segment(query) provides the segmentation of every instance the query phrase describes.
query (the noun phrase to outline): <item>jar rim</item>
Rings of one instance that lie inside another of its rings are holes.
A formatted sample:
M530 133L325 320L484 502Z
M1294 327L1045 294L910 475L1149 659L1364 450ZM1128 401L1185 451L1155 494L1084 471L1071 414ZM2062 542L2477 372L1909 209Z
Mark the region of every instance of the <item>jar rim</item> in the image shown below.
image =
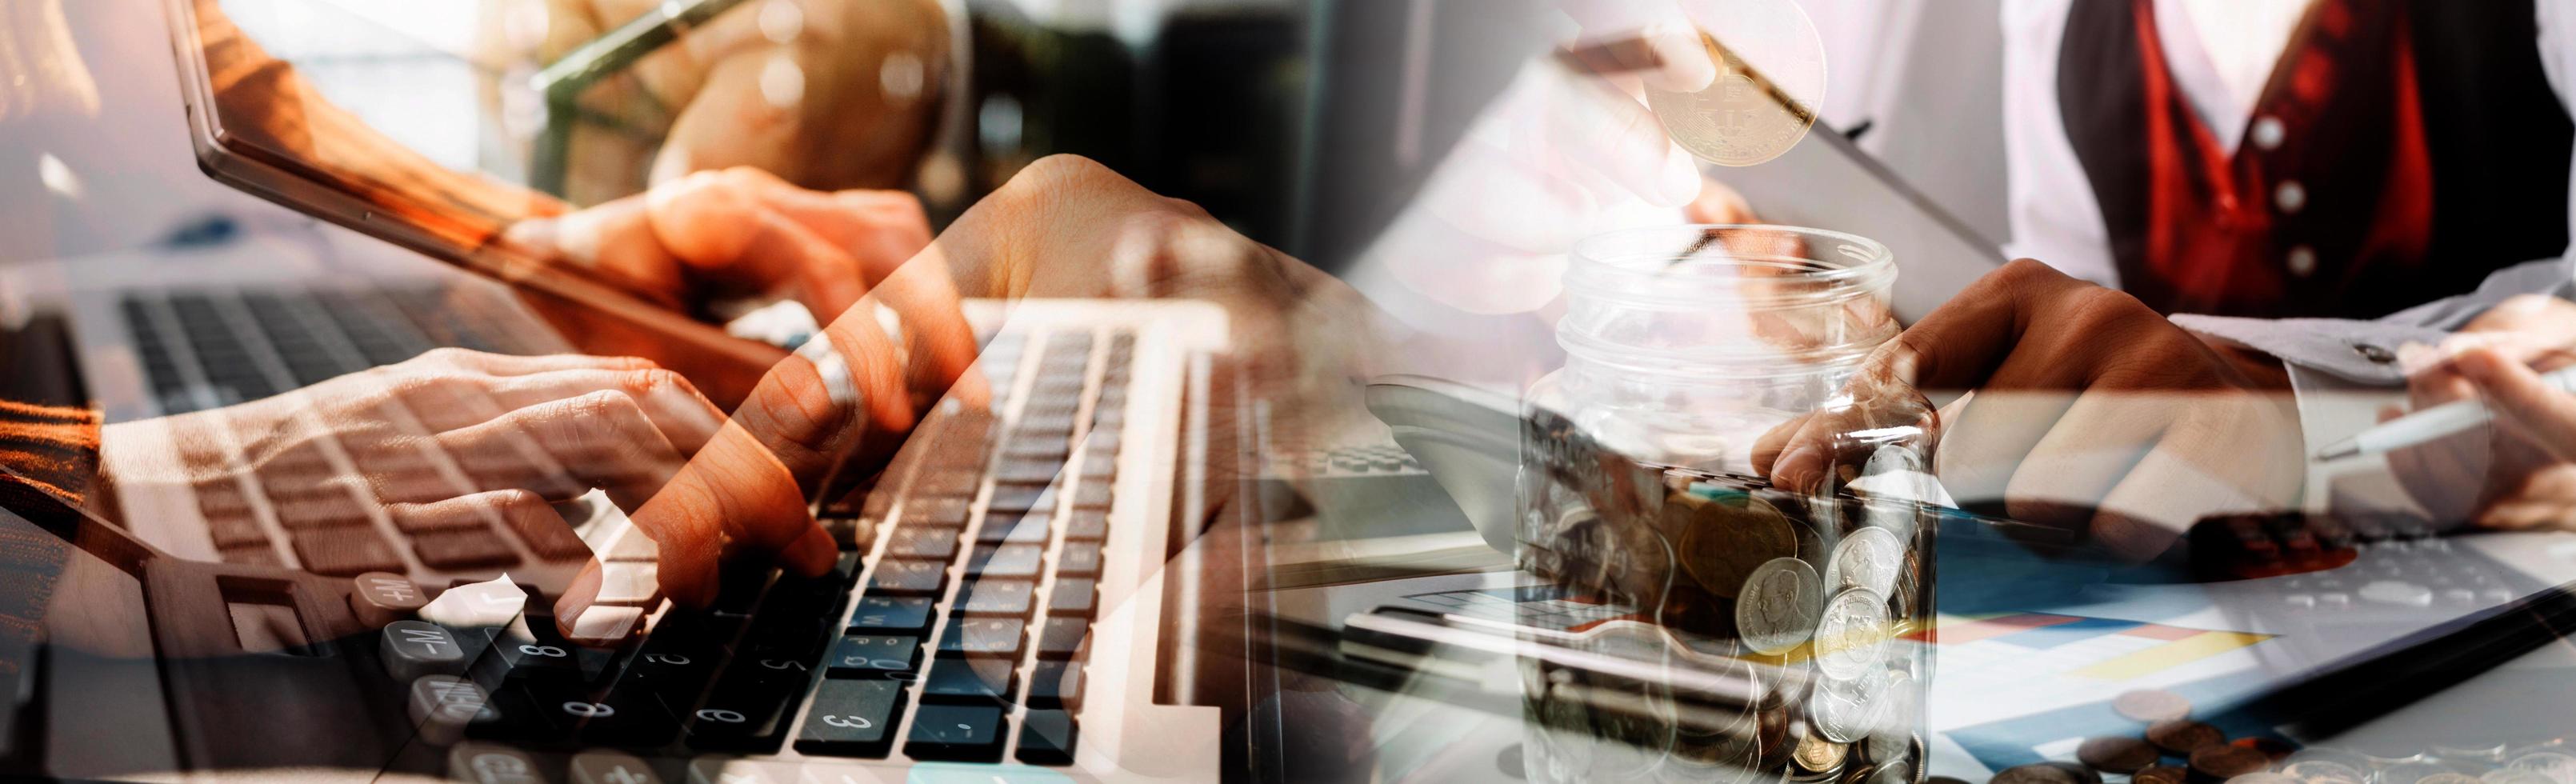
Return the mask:
M1828 301L1867 293L1896 273L1893 252L1878 241L1846 232L1775 224L1678 224L1614 230L1588 236L1575 242L1562 282L1569 295L1605 296L1645 303L1689 304L1711 294L1730 294L1741 298L1748 277L1689 277L1670 274L1677 268L1721 263L1739 268L1760 262L1827 265L1790 274L1759 277L1764 286L1776 287L1785 283L1803 287L1821 285L1823 289L1777 294L1766 300ZM1725 252L1707 258L1680 256L1694 247L1677 242L1669 251L1624 251L1619 248L1651 236L1712 238L1725 231L1766 232L1800 237L1807 250L1804 254L1776 254Z

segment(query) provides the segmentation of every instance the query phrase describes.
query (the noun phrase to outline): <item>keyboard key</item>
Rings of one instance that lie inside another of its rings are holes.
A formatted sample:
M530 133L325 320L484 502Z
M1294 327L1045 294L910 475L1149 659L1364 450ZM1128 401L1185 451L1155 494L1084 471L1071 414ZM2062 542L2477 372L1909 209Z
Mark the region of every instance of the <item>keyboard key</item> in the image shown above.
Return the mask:
M1053 482L1064 470L1064 462L1052 460L1005 460L995 469L994 476L998 482L1043 485Z
M992 545L1009 543L1016 544L1044 544L1049 537L1050 514L1039 509L1014 517L998 512L989 514L977 534L978 543Z
M958 550L960 529L909 525L897 529L888 540L884 557L943 560L953 558Z
M868 592L872 594L912 596L935 596L947 586L947 563L934 561L889 560L879 563L869 579Z
M959 612L971 616L997 616L1026 617L1031 610L1035 583L1023 580L986 579L967 583L961 588L957 605Z
M289 531L293 548L307 571L333 576L351 577L368 571L405 571L403 563L383 537L369 525L347 525L335 527Z
M572 784L663 784L663 779L644 761L630 754L611 751L584 751L573 756L568 763L568 772Z
M1045 622L1040 633L1038 652L1040 659L1068 659L1076 655L1089 631L1090 621L1084 618L1050 617Z
M936 526L962 529L968 522L970 499L963 497L915 497L906 501L900 520L903 526Z
M687 718L687 743L693 748L751 753L776 751L783 739L782 724L790 701L803 691L802 684L790 688L737 669L719 681L704 703Z
M530 784L544 781L544 775L534 756L525 752L504 746L486 743L462 743L455 746L448 752L449 774L452 780L474 784Z
M1052 498L1049 485L1015 484L1000 484L995 486L993 494L988 504L988 523L993 516L1015 516L1033 510L1052 509Z
M876 524L873 518L821 516L817 521L831 536L839 548L845 551L865 551L873 545L875 538Z
M887 680L826 680L815 693L810 710L795 745L796 750L807 754L882 758L889 752L894 727L899 724L903 707L902 682Z
M932 619L931 599L924 597L894 597L869 595L860 598L850 620L849 631L862 633L915 632L927 630Z
M515 680L503 684L492 692L486 706L492 715L469 725L466 732L471 737L527 743L551 743L567 736L591 704L587 696L568 683L537 680Z
M1069 765L1073 761L1077 730L1076 722L1070 714L1060 710L1031 710L1023 719L1016 756L1020 762L1035 765Z
M936 660L923 683L923 699L928 702L972 704L1001 704L1011 701L1016 694L1015 660L986 657L971 659L953 658Z
M495 641L498 658L509 678L544 678L578 682L581 678L581 669L574 645L562 639L556 631L553 617L540 615L524 615L502 631Z
M921 642L919 637L892 635L849 635L838 639L826 661L828 677L836 679L873 678L892 673L909 673L916 668Z
M1104 541L1107 535L1108 517L1106 510L1096 510L1076 509L1070 513L1067 519L1064 538L1070 541Z
M925 472L915 477L911 490L915 497L943 497L963 500L974 495L982 479L981 473L971 469L950 469Z
M942 655L955 656L994 656L1016 658L1020 653L1024 643L1023 622L1017 619L977 619L953 622L946 629L939 642L939 650Z
M519 562L516 553L488 530L477 528L422 532L412 537L413 550L423 563L433 568L458 570L509 565Z
M698 631L667 617L643 644L616 687L620 690L641 690L660 696L673 705L692 704L707 684L714 679L723 651L717 642L691 632Z
M999 546L977 545L966 566L968 576L979 578L987 577L1004 578L1034 578L1041 570L1043 558L1043 546L1035 544L1007 544Z
M1102 564L1102 545L1096 541L1068 541L1061 550L1057 566L1057 575L1062 576L1078 576L1093 577L1099 575Z
M602 700L591 704L590 714L580 723L580 737L585 742L603 746L636 748L665 746L678 736L681 724L657 695L641 691L614 693Z
M1096 594L1095 581L1088 578L1060 578L1051 589L1048 601L1048 613L1050 617L1070 617L1091 618L1096 611Z
M237 548L251 546L265 547L270 540L265 530L261 528L247 509L236 512L210 513L206 515L210 534L217 548Z
M1001 709L985 706L924 705L915 719L904 752L917 759L987 762L998 761L1001 755L1005 722Z
M1080 664L1068 661L1042 659L1035 664L1030 677L1027 704L1030 708L1053 709L1078 709L1081 703L1083 688L1083 670Z
M1015 434L1004 444L1002 452L1006 459L1020 459L1063 461L1072 453L1070 439L1058 436Z
M348 600L354 614L363 622L373 626L381 627L394 621L411 618L427 601L426 593L404 576L382 572L369 572L353 578L353 590Z
M1112 487L1106 483L1084 483L1075 490L1075 506L1080 508L1106 509L1112 504ZM1107 434L1095 434L1092 438L1096 441Z
M388 624L381 631L380 658L390 676L398 682L411 682L427 675L450 674L463 670L467 663L466 652L453 633L443 627L417 620L398 620Z

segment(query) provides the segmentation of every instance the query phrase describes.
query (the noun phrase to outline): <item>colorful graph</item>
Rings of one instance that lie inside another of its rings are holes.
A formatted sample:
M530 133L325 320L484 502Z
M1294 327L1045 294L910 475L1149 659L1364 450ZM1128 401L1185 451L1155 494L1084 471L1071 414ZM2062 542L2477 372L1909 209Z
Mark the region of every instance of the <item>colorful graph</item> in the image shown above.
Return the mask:
M1942 615L1930 629L1907 636L1911 639L1933 642L1944 649L1988 641L2033 651L2047 651L2080 644L2111 654L2060 672L2070 676L2111 681L2128 681L2270 640L2271 635L2247 632L2206 630L2131 621L2036 613L2009 613L1962 616Z

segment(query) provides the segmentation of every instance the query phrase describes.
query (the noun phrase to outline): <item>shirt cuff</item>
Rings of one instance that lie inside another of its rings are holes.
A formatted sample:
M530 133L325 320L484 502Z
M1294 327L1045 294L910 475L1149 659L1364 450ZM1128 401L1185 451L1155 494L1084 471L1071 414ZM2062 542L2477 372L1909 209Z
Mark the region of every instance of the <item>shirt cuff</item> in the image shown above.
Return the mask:
M2176 314L2170 320L2193 333L2266 353L2282 360L2290 382L2301 429L2304 457L2377 424L2380 409L2405 404L2404 375L2396 358L2398 348L2409 343L2434 343L2449 334L2441 330L2367 322L2321 319L2276 320ZM2299 508L2309 512L2401 511L2419 513L2421 509L2396 480L2384 455L2369 455L2322 463L2307 462Z
M2303 368L2366 385L2396 386L2404 384L2404 373L2398 358L2398 348L2408 343L2434 344L2449 334L2439 329L2377 322L2330 319L2266 319L2177 314L2169 319L2186 330L2227 341L2277 357L2293 368Z

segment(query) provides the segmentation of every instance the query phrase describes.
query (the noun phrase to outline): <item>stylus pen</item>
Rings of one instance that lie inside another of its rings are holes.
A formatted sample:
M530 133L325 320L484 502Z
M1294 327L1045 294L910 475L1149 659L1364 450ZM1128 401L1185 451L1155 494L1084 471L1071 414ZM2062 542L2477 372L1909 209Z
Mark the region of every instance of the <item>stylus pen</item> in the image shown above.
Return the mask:
M2412 413L2368 429L2350 438L2325 447L2316 455L2319 462L2367 454L2378 454L2423 443L2481 426L2492 420L2493 413L2481 400L2471 399L2444 404ZM2562 392L2576 392L2576 366L2542 375L2544 383Z
M688 30L739 4L743 0L666 0L635 18L578 48L537 72L530 84L549 99L568 99L598 79L627 69L643 57L663 47Z

